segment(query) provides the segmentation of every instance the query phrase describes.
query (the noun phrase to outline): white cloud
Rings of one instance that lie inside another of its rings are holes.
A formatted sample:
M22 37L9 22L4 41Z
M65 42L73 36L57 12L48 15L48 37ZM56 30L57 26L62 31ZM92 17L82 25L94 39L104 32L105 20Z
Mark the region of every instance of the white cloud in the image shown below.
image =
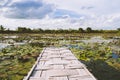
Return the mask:
M42 0L40 1L36 0L38 1L30 0L23 0L25 1L19 0L15 0L15 1L10 3L10 4L7 5L2 8L2 14L4 17L11 18L29 18L27 19L32 18L44 18L44 17L52 12L53 12L54 9L53 6L54 5L43 3Z
M79 19L75 18L74 19L72 18L65 18L65 19L63 18L59 19L61 18L57 19L52 19L48 17L44 19L13 19L1 18L0 20L0 24L4 24L2 25L7 26L7 28L15 29L19 26L34 28L50 29L57 29L59 28L68 29L70 28L77 29L81 27L85 29L87 28L85 27L92 27L94 29L115 29L119 27L120 25L119 26L120 22L120 16L114 17L116 16L100 16L102 17L97 18L99 17L92 17L94 18L90 17L92 18L88 17Z
M11 0L0 0L0 7L2 7L8 4Z
M118 4L120 4L120 0L63 0L65 1L57 0L43 0L47 3L52 3L56 5L57 7L57 8L69 10L74 11L80 13L89 14L87 15L91 14L89 15L93 14L102 15L116 13L120 13L120 8L119 10L120 5Z
M47 28L51 29L64 28L77 28L81 27L85 29L87 27L91 27L94 29L115 29L119 27L120 25L120 8L119 10L120 4L120 0L1 0L0 3L1 7L0 8L0 24L4 25L8 27L12 27L12 29L13 29L19 26L28 26L32 28L38 28L40 27L45 29Z

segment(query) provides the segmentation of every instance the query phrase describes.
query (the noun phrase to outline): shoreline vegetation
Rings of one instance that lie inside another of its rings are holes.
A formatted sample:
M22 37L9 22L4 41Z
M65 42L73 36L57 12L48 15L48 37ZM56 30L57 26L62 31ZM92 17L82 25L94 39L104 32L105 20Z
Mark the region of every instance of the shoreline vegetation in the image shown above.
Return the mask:
M0 79L3 80L22 80L27 74L28 73L35 62L38 56L41 52L44 46L45 47L53 46L58 47L68 47L80 61L84 63L92 74L99 80L120 80L120 75L119 77L120 71L120 31L119 27L117 30L93 30L89 27L85 30L84 31L81 27L77 30L70 29L68 30L59 29L57 30L49 30L35 29L31 29L24 27L17 27L19 28L13 31L14 30L5 29L1 24L0 29L0 43L9 44L11 45L8 47L6 47L1 50L0 51ZM17 43L25 43L21 45L20 45Z
M50 33L54 34L67 33L120 33L120 28L118 28L115 30L105 30L101 29L99 30L95 30L90 27L88 27L85 29L82 28L74 29L69 28L71 29L45 29L39 28L33 29L25 27L17 27L16 30L11 30L8 28L6 28L2 25L0 25L0 33L6 34L10 33L14 34L12 33Z

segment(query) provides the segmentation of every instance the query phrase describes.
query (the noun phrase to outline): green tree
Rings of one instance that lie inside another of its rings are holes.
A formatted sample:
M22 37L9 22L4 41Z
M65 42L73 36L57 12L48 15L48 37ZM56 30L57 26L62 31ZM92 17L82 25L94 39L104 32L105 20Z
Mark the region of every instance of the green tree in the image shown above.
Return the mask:
M0 29L0 31L5 31L5 29L1 24Z
M118 31L120 31L120 28L117 28Z
M83 28L79 28L79 30L78 28L79 32L84 32Z
M88 27L86 28L86 32L92 32L93 31L92 28Z
M32 30L30 28L22 27L18 27L17 30L19 32L31 32Z

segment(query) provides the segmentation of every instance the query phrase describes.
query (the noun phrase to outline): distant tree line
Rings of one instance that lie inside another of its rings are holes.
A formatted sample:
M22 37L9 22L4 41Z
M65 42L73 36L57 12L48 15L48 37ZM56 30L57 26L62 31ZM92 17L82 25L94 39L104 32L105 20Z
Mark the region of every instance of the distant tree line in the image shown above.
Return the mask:
M19 27L15 30L6 29L3 25L0 25L0 33L115 33L120 32L120 28L119 28L115 30L94 30L90 27L88 27L84 30L83 28L80 28L76 30L77 29L61 29L53 30L55 29L51 30L52 29L46 29L44 30L40 28L37 29L33 29L25 27Z

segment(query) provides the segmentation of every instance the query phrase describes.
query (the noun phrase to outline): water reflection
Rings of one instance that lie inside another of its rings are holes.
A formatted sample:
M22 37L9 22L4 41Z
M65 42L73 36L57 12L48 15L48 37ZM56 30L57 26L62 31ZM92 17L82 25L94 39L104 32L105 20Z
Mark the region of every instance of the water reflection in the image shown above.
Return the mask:
M112 54L112 58L116 59L119 58L119 55L113 52Z
M10 46L10 44L0 43L0 49L2 49L8 46Z

